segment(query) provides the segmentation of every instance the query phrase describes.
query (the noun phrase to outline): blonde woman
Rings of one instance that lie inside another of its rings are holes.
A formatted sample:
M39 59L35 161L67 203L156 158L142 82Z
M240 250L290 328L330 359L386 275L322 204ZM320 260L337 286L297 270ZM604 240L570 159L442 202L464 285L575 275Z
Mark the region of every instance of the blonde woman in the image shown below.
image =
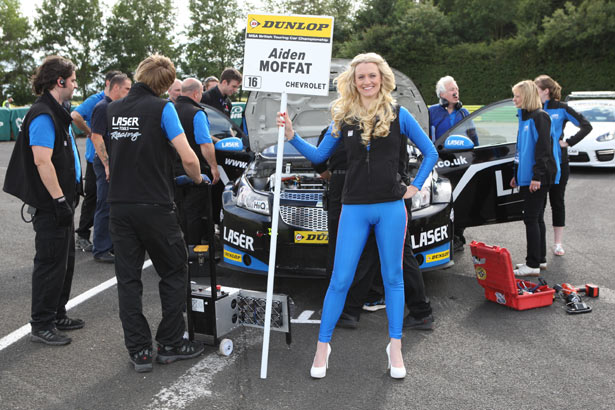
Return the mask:
M551 137L551 120L548 114L541 109L542 105L536 84L529 79L518 83L512 88L514 104L518 110L518 116L519 126L517 140L517 152L515 160L516 171L510 183L512 187L519 186L524 200L524 221L526 228L527 252L526 263L517 265L514 274L518 276L540 276L540 266L546 267L546 246L544 216L546 197L550 187L553 183L558 170L553 153L553 143Z
M331 110L333 120L321 144L316 148L295 134L288 113L278 114L278 126L286 125L285 134L287 140L313 163L320 163L327 159L340 143L344 143L347 155L347 169L342 198L342 208L339 224L333 273L324 302L317 349L311 370L311 377L321 378L326 375L331 348L329 344L333 330L339 318L361 254L369 233L374 230L381 259L390 341L386 349L391 378L404 378L406 373L401 350L401 341L404 306L404 289L402 271L402 257L407 218L403 198L410 198L420 190L437 159L437 153L429 138L406 109L396 105L391 93L395 87L394 74L384 59L375 53L357 55L346 70L337 77L339 98L333 102ZM415 179L410 186L404 186L398 173L399 155L406 146L405 137L414 142L425 156Z

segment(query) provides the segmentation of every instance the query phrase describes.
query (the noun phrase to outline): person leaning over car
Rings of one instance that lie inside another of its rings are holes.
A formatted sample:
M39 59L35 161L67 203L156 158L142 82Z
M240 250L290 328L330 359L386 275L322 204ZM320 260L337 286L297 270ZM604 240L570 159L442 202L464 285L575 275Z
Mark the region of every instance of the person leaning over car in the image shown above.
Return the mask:
M71 114L64 108L63 103L70 100L77 85L74 63L60 56L47 56L32 78L32 87L35 94L39 96L26 115L7 168L4 186L4 191L17 197L35 209L32 222L35 233L35 252L32 278L31 341L52 345L67 345L73 340L57 330L73 330L84 327L84 320L68 318L66 308L70 294L75 262L75 249L73 215L81 183L81 166L78 151L70 128Z
M544 110L550 115L552 124L551 128L553 141L554 157L560 168L560 173L556 176L556 180L549 190L549 199L552 211L552 222L554 233L554 255L563 256L565 252L562 244L563 232L565 224L565 191L570 171L567 147L575 145L591 132L592 126L587 119L565 103L560 101L561 97L561 87L557 82L547 75L540 75L534 81L538 87L539 94ZM579 131L573 136L564 141L563 129L568 121L579 127Z
M156 360L161 364L200 356L204 348L201 344L184 339L185 324L183 314L185 307L187 284L187 251L173 203L173 166L177 152L187 174L196 185L205 181L200 172L198 158L189 145L173 104L160 97L174 81L176 73L173 63L166 57L153 54L142 61L135 72L135 82L125 98L110 103L107 108L108 128L111 139L108 201L110 205L110 231L114 247L120 318L130 359L138 373L152 370L152 340L150 328L142 310L142 267L146 250L160 278L159 289L162 308L162 318L156 334L158 349Z
M199 159L201 173L211 175L212 184L218 183L219 178L214 146L210 134L208 117L203 108L199 103L203 90L202 82L194 78L183 80L181 94L176 100L175 107L190 146ZM198 245L206 232L206 228L203 219L207 214L207 208L212 203L206 190L188 186L184 190L181 202L182 213L181 217L183 230L187 245Z
M518 110L517 116L519 121L515 162L515 173L510 183L511 187L520 187L520 191L524 200L523 207L523 218L526 229L527 250L526 263L517 265L514 274L518 276L539 276L541 267L546 268L546 240L545 235L544 212L546 197L550 187L553 183L559 167L555 160L553 153L553 142L551 136L551 120L548 114L543 110L536 84L529 79L518 83L512 88L513 96L513 102Z
M437 81L436 88L436 94L440 102L429 107L429 128L430 136L434 142L442 135L456 124L469 115L469 112L464 108L459 98L459 89L457 84L452 76L444 76ZM454 227L454 238L453 245L454 251L463 251L463 246L466 242L464 235L465 228L457 224ZM479 144L475 128L472 126L467 129L466 134L473 142L476 147Z

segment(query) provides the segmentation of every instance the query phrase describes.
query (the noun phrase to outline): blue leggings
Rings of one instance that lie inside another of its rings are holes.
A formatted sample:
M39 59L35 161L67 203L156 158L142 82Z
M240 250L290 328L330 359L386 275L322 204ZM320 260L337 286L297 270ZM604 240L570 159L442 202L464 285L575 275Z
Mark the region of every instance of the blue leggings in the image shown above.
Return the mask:
M402 268L403 252L407 220L407 214L403 200L397 201L371 204L343 205L339 223L333 272L324 302L318 341L326 343L330 341L334 328L342 312L348 292L353 280L358 262L372 227L375 233L381 262L382 275L385 291L386 310L389 321L389 336L401 340L404 308L404 289Z

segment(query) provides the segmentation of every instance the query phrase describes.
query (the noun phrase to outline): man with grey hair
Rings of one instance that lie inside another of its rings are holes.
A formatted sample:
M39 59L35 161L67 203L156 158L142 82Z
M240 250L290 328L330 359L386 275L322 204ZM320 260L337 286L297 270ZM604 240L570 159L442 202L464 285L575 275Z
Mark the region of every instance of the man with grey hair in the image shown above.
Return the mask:
M181 94L177 99L175 105L180 121L188 139L189 144L199 159L201 172L209 176L213 184L217 183L220 177L217 165L212 138L210 134L208 118L200 102L203 91L203 84L197 78L188 78L182 82ZM211 203L211 199L207 197L207 191L200 188L186 187L181 197L180 212L181 225L188 245L200 245L206 231L202 218L207 215L207 206Z
M175 80L167 92L169 96L168 100L174 103L175 103L177 99L181 94L182 88L182 81L178 79L175 79Z
M459 89L453 77L446 76L439 79L436 85L436 94L439 100L438 104L435 104L429 107L429 133L432 141L436 141L443 134L464 118L470 113L464 108L459 98ZM467 136L473 141L475 145L479 145L474 127L466 131Z
M463 107L459 97L459 89L456 82L452 76L445 76L440 78L436 85L436 94L440 102L429 107L429 133L431 138L434 142L456 124L469 115L469 112ZM454 228L455 234L453 244L454 252L462 251L466 241L463 235L465 228L457 224ZM475 127L471 121L464 131L467 137L471 139L475 146L479 145Z

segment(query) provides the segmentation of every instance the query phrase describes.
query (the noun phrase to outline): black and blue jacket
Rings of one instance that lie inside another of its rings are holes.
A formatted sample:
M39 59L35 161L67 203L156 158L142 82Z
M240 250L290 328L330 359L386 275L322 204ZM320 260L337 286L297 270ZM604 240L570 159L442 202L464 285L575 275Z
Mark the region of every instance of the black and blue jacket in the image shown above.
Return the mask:
M441 136L456 124L469 115L469 111L467 109L463 108L456 110L451 114L449 114L447 109L439 103L428 107L429 117L429 136L434 142ZM468 137L472 140L475 145L478 145L478 139L475 131L473 127L467 130ZM451 116L454 118L451 125Z
M519 126L517 140L517 151L515 159L516 171L516 182L518 186L529 186L532 180L540 181L542 185L549 185L553 183L560 167L556 162L553 153L553 141L551 137L551 120L548 114L544 111L540 109L530 112L519 109L517 114L519 121Z
M578 132L567 140L568 146L573 146L579 142L587 135L591 132L592 128L591 124L583 115L578 113L565 103L557 100L549 100L544 103L544 110L548 113L551 118L552 124L552 135L554 146L554 152L556 161L560 164L568 164L568 158L567 149L560 147L559 142L563 137L563 130L567 121L571 122L576 126L580 128Z

